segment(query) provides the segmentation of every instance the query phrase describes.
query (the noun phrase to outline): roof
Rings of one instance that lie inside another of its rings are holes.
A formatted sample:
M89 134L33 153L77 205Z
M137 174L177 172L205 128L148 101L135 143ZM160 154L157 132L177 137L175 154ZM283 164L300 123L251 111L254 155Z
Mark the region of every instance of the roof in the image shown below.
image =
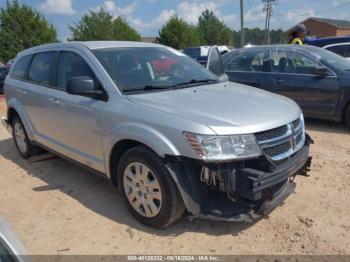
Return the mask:
M314 20L331 25L339 29L350 29L350 21L346 20L327 19L325 18L309 17L301 22L299 23L304 23L307 21L311 19ZM293 30L296 26L295 24L294 26L288 29L287 32L289 32Z
M350 30L350 21L346 20L342 20L330 19L322 18L310 17L309 19L317 20L318 21L332 25L338 28L349 28Z
M73 41L71 42L64 42L47 44L41 45L27 49L19 53L19 55L41 51L47 49L53 48L72 47L77 47L81 48L84 47L90 49L95 49L112 48L135 47L158 47L163 46L158 44L140 42L126 41Z

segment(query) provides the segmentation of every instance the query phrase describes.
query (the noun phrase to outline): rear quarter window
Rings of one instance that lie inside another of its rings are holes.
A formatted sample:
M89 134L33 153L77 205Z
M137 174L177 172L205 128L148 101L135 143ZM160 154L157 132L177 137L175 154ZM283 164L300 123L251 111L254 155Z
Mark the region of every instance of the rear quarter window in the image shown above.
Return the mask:
M13 69L10 76L15 79L24 80L26 80L27 76L28 69L32 56L30 55L19 58L18 60L14 65Z

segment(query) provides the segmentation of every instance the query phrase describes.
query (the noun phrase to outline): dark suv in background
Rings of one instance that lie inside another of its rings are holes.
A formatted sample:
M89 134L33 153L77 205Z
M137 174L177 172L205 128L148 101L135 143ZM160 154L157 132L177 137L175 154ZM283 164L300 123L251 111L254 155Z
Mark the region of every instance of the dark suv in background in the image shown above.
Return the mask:
M348 59L350 59L350 36L344 36L340 37L332 37L324 38L308 39L306 40L306 44L316 46L333 52L339 55Z
M296 101L302 109L306 117L325 119L336 121L344 120L350 127L350 61L329 51L313 46L279 45L272 45L241 49L227 53L223 57L224 66L230 81L249 85L275 93L286 96Z

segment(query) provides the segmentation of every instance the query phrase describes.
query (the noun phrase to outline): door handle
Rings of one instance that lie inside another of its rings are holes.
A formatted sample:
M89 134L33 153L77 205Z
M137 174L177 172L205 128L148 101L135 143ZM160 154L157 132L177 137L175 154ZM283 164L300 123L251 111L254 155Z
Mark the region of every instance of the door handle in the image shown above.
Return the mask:
M19 89L19 92L24 95L28 92L27 91L23 89Z
M60 100L59 100L56 98L49 98L48 100L52 103L56 105L59 105L60 104Z
M277 78L279 79L275 79L275 81L277 84L281 84L285 81L282 79L281 79Z

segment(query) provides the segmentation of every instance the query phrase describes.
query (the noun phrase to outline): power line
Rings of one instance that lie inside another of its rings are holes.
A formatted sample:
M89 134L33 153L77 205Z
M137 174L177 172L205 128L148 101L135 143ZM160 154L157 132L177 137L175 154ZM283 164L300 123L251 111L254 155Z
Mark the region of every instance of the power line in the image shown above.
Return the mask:
M272 14L273 9L272 5L276 3L274 2L277 0L262 0L263 3L265 3L263 11L266 11L265 28L265 44L270 44L270 21Z
M348 2L343 4L330 8L319 10L314 13L317 14L318 14L326 12L332 11L345 6L350 5L350 1ZM311 14L309 13L303 13L301 14L297 14L293 16L306 16ZM279 17L283 17L288 14L287 12L283 14L274 14L274 15Z
M240 7L241 23L241 47L243 48L245 43L244 26L244 13L243 0L240 0Z

